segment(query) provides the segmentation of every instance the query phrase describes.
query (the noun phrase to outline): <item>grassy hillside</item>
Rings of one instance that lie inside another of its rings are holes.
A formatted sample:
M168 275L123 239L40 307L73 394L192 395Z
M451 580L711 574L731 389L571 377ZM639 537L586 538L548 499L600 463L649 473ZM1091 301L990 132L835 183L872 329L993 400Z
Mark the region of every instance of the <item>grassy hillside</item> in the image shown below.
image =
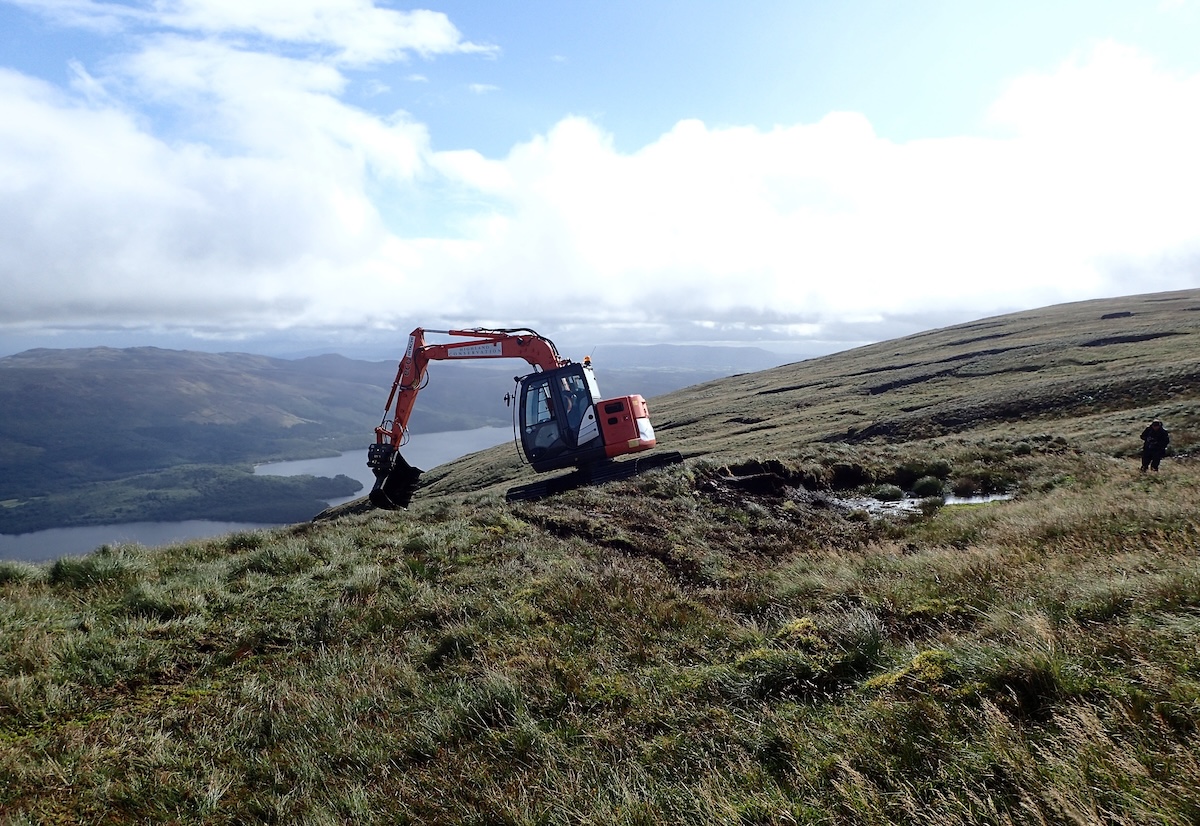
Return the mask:
M650 411L662 446L721 462L756 456L785 456L794 461L827 461L843 455L871 465L877 456L971 451L971 444L994 439L1017 443L1047 436L1062 437L1112 455L1130 455L1141 449L1137 436L1152 416L1161 415L1175 432L1175 448L1186 449L1195 441L1199 420L1195 402L1200 385L1200 291L1185 291L1062 305L945 328L794 364L695 386L655 399ZM510 450L496 449L426 479L431 492L465 492L516 478L532 478Z
M1200 291L1071 305L978 322L688 389L655 401L653 412L662 444L690 455L687 464L533 503L504 503L502 489L523 474L504 449L479 453L432 477L407 513L374 513L157 549L120 546L46 566L0 563L0 812L11 823L537 823L1188 824L1200 821L1200 564L1200 466L1194 460ZM931 496L910 510L879 515L858 498L899 488L1010 489L1014 498L964 507ZM1137 434L1153 414L1165 418L1176 450L1157 475L1137 472Z

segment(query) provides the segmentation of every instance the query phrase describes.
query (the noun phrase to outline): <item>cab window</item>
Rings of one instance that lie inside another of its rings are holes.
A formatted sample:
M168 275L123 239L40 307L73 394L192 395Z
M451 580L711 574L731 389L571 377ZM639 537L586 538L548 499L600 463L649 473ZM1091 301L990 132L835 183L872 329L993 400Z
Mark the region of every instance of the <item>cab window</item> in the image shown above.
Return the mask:
M554 417L553 406L550 396L550 388L547 382L543 381L529 385L526 392L524 416L524 423L527 427L532 426L548 421Z

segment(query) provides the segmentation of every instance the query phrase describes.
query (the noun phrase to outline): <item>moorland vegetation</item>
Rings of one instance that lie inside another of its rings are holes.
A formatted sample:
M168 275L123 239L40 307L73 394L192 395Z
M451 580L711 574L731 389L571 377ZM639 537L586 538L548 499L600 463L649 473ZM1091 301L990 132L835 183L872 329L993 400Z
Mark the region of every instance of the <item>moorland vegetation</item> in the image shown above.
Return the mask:
M486 451L429 474L410 511L352 513L325 521L155 549L120 545L46 565L0 563L0 806L9 823L215 823L736 824L1188 824L1200 821L1200 506L1194 449L1200 396L1200 290L1066 305L977 322L683 390L654 401L661 444L686 453L685 464L535 502L505 503L502 490L523 474L507 448ZM1155 415L1169 423L1175 448L1158 474L1138 472L1136 433ZM894 488L923 495L909 508L882 514L855 503ZM1011 498L946 505L949 492L1003 492Z

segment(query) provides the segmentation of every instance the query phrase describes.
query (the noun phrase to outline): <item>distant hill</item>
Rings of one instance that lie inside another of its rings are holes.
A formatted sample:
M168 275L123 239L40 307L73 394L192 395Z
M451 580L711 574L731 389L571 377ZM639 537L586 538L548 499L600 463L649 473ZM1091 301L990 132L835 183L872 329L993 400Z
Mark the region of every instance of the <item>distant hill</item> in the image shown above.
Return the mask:
M223 464L300 455L342 447L357 430L360 442L366 442L373 411L382 405L380 386L369 383L367 370L342 359L340 376L329 359L291 362L243 354L214 354L143 348L121 349L99 348L73 350L33 350L0 359L0 404L7 413L0 422L0 460L7 469L0 483L0 499L37 495L79 483L108 479L188 463Z
M330 354L290 360L240 353L217 354L146 347L118 349L100 347L85 349L33 349L0 360L0 467L0 502L10 503L0 514L0 531L19 523L20 530L96 521L89 503L102 493L95 483L112 482L182 466L242 465L280 459L313 458L364 446L373 440L373 429L381 420L397 362L365 362ZM508 425L512 413L503 399L527 364L505 361L435 364L409 426L416 434ZM601 370L601 388L608 395L638 393L650 397L735 371L729 348L714 349L706 359L705 348L669 349L653 348L629 356L637 368ZM14 506L33 497L58 496L77 491L69 517L62 501L32 523L33 509L24 509L25 521L15 522ZM147 505L143 513L122 505L127 521L163 517L163 508ZM189 518L220 518L231 511L224 505L206 514L203 503L192 503ZM264 522L294 519L296 508L288 510L258 514ZM279 484L258 478L245 483L251 487ZM153 479L136 483L154 489Z

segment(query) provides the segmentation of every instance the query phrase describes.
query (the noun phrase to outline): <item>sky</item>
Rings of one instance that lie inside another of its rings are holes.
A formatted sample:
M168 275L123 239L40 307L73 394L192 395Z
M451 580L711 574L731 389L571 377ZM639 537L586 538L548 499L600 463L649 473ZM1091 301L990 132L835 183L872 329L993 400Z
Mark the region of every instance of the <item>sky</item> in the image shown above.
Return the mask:
M282 355L334 351L380 358L398 356L411 328L532 327L560 343L747 343L782 353L809 356L1050 303L1200 287L1200 0L1007 0L1002 4L943 0L520 0L452 0L423 7L375 0L0 0L0 356L33 347L146 345Z

